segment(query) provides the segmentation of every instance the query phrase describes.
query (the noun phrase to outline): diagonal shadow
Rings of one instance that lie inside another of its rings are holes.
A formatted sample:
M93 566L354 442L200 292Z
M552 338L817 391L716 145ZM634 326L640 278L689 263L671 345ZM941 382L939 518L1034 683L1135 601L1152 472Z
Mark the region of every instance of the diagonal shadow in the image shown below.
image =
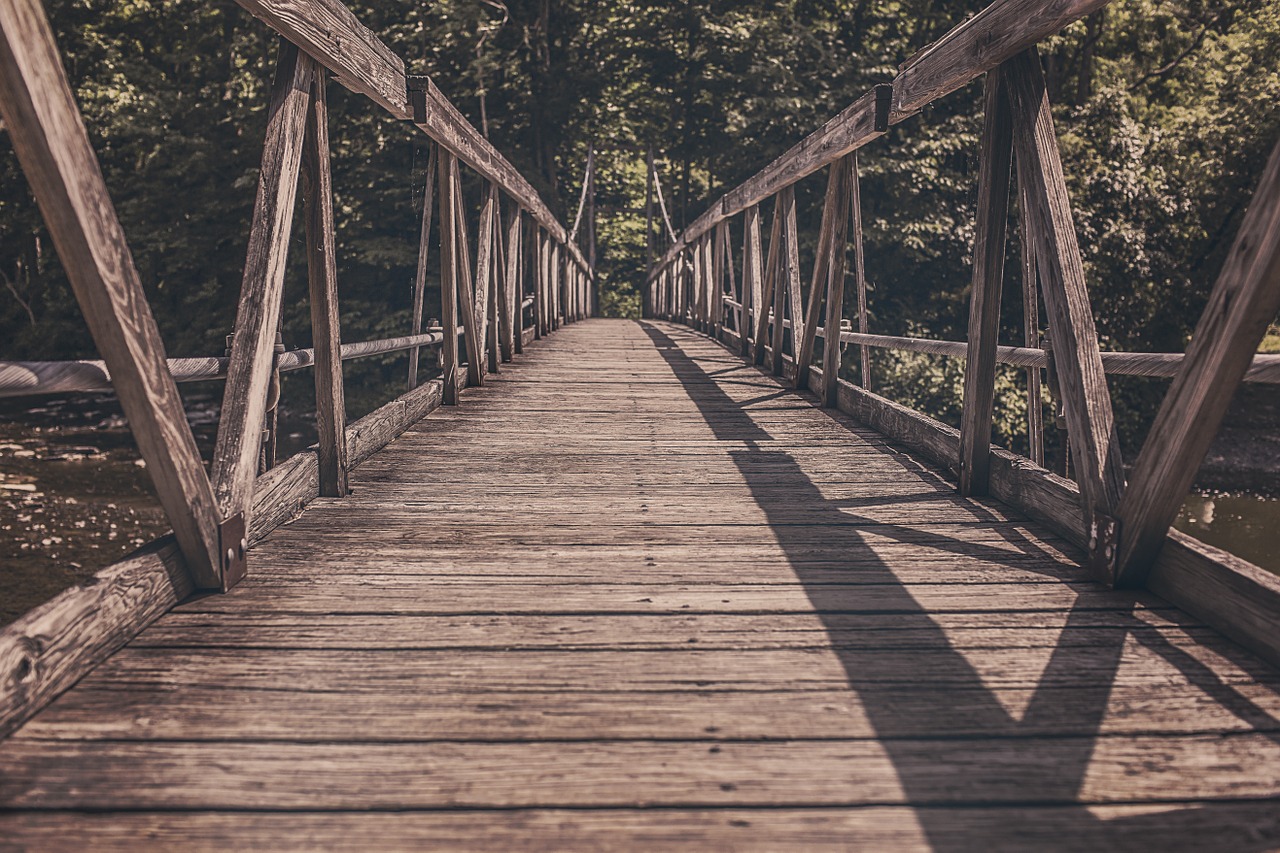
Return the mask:
M857 501L827 499L791 453L769 447L774 438L660 327L640 323L718 439L744 445L728 451L831 638L874 626L889 612L920 641L908 649L832 643L834 651L931 845L938 850L1006 849L1013 837L1029 837L1021 815L1007 821L956 818L968 806L1024 805L1054 808L1059 835L1040 833L1035 849L1107 848L1164 838L1178 848L1191 840L1179 830L1219 828L1209 816L1218 809L1223 830L1243 824L1241 803L1214 803L1104 819L1079 801L1129 635L1154 635L1152 627L1123 608L1126 598L1116 593L1114 617L1122 629L1080 637L1097 623L1078 601L1072 605L1043 673L1022 685L1032 693L1021 717L1015 717L937 622L868 541L866 532L919 546L924 554L947 554L1012 567L1012 552L906 525L874 523L845 511ZM1265 710L1232 694L1208 667L1161 639L1145 643L1240 718L1252 724L1280 728ZM1009 525L997 525L1019 554L1018 568L1026 571L1028 555L1047 556ZM1232 849L1269 849L1277 838L1258 839L1242 828L1236 836L1213 835ZM974 503L974 521L980 525L997 517ZM832 565L846 572L851 584L832 583ZM937 491L888 500L937 500ZM1100 590L1094 583L1065 583L1079 592ZM1024 799L1010 794L1011 785L1026 780ZM901 455L886 447L884 459ZM859 602L871 586L875 596ZM1043 743L1051 755L1036 754ZM807 523L794 523L799 511ZM1060 568L1053 578L1062 586Z

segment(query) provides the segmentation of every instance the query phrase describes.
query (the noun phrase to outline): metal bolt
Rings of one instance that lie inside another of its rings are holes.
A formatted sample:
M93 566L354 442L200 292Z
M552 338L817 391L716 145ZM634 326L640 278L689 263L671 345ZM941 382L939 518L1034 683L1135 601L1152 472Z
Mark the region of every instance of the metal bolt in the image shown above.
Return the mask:
M241 538L239 545L239 554L242 559L246 554L248 545L247 538Z
M234 562L235 558L235 554L234 549L228 548L226 554L226 563L229 565Z

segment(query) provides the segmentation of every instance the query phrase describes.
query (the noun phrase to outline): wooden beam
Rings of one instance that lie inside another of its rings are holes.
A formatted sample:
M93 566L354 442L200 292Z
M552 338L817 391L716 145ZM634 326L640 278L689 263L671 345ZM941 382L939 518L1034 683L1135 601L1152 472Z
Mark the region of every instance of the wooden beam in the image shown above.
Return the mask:
M844 201L840 196L842 179L840 165L840 160L829 168L827 185L809 294L809 300L800 334L793 333L796 355L796 387L807 387L808 370L812 362L816 332L823 302L823 288L826 284L834 247L833 236L837 219L848 221ZM838 249L842 254L847 247L839 245Z
M970 306L959 462L959 492L963 497L987 494L1001 297L1003 284L1012 155L1012 122L1000 66L987 73L984 126L981 147Z
M477 322L475 287L473 283L469 241L461 179L457 159L453 158L452 162L452 199L455 211L456 262L458 270L459 298L467 359L468 385L475 387L482 386L484 380L482 333Z
M784 243L785 253L780 259L783 264L783 273L786 289L787 300L791 322L792 346L793 358L803 334L803 311L800 278L799 245L794 187L788 187L781 196L785 199L785 236ZM780 346L775 355L775 370L780 369L782 350Z
M35 0L14 0L0 4L0 114L46 223L93 338L110 373L115 390L195 584L205 589L222 587L217 505L174 381L168 370L163 343L63 68L52 33L41 4ZM9 674L17 670L6 665L1 671Z
M431 224L439 148L434 143L430 143L430 151L426 173L417 263L414 285L411 331L412 335L420 334L422 329L423 310L427 273ZM420 356L420 348L413 348L410 352L408 374L408 391L416 387Z
M498 204L498 187L491 182L487 186L479 221L477 240L477 251L473 307L478 338L477 343L481 372L485 371L489 342L490 297L498 266L495 255L494 245L497 228Z
M457 187L454 181L457 170L456 160L451 152L445 151L440 154L438 163L439 179L440 234L441 256L441 308L444 336L441 352L443 375L447 378L456 374L459 355L456 329L458 324L457 301L459 275L457 209L454 197ZM443 404L456 405L458 401L456 386L445 382L443 389Z
M506 283L505 240L501 229L502 223L501 200L495 187L495 209L492 221L492 236L493 270L489 287L487 348L488 368L491 373L500 373L502 329L507 310Z
M762 313L763 301L762 293L763 279L760 214L759 205L753 205L746 210L744 217L743 254L743 297L745 305L749 306L750 310L744 310L742 329L739 330L741 354L746 358L750 353L749 348L753 340L758 341L758 317Z
M1110 516L1115 514L1124 484L1123 465L1096 331L1084 278L1084 273L1043 75L1037 55L1033 48L1008 61L1004 78L1009 94L1014 124L1015 149L1027 179L1027 221L1040 275L1060 388L1066 401L1066 413L1082 500L1082 509L1086 524L1093 524L1097 513Z
M763 365L767 344L771 334L770 319L770 307L777 301L774 296L778 274L779 256L782 249L782 194L775 198L767 256L763 268L763 282L757 314L754 356L753 360L756 365ZM780 315L775 325L780 326L781 320Z
M857 306L857 326L859 334L868 334L868 316L867 283L865 273L865 260L863 240L863 221L861 205L859 168L855 151L851 162L850 181L850 198L852 225L852 239L854 262L854 272ZM869 390L871 386L870 369L870 350L866 345L859 345L860 382L863 388Z
M823 359L823 378L821 398L825 406L835 408L838 404L837 385L841 363L841 349L839 337L843 312L850 213L860 227L860 213L855 204L851 204L851 196L857 185L856 152L852 152L831 166L837 177L836 207L831 238L827 280L825 328L834 331L824 340ZM817 280L812 300L817 298ZM805 384L800 387L807 387L807 363Z
M1163 402L1144 443L1118 511L1120 529L1118 586L1137 586L1143 584L1227 410L1231 400L1271 322L1280 310L1280 144L1273 150L1229 254L1195 330L1186 357Z
M996 0L977 14L954 28L927 48L911 58L894 80L890 124L896 124L919 112L925 105L962 87L989 70L1058 32L1069 24L1106 5L1110 0Z
M225 517L244 512L246 524L251 523L252 486L258 472L259 457L280 312L311 89L317 64L291 44L281 39L271 99L252 223L212 467L214 489Z
M345 442L346 417L341 352L329 147L325 73L319 70L312 78L312 94L308 115L302 167L310 308L315 358L314 373L317 417L319 493L323 496L341 497L347 494L347 452Z
M519 323L519 284L521 213L517 204L511 203L507 209L503 231L505 241L504 252L504 263L499 286L499 299L501 306L497 335L500 343L500 361L511 362L516 349L516 330Z
M998 0L911 58L892 82L892 94L886 124L897 124L911 117L932 101L963 87L994 67L1107 4L1111 0ZM751 178L713 203L709 209L688 225L660 263L668 262L676 252L724 219L746 209L884 134L876 128L876 96L874 91L863 96Z
M1024 346L1028 348L1040 348L1040 333L1039 300L1037 281L1037 268L1034 249L1027 235L1026 211L1029 206L1026 193L1026 180L1022 173L1023 167L1020 162L1017 167L1019 200L1019 224L1023 305ZM1036 465L1045 466L1041 367L1035 366L1026 368L1029 457Z

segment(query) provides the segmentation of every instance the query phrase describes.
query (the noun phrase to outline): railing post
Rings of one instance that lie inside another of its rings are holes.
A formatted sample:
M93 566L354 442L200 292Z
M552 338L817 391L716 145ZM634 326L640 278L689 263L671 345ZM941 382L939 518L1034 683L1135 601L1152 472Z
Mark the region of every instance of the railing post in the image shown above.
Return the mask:
M414 284L411 335L419 335L422 328L423 305L426 284L429 243L438 155L438 146L433 142L429 143L430 151L426 173L417 263ZM408 375L408 390L413 390L417 385L417 377L419 365L419 347L410 349Z
M1095 327L1043 75L1034 47L1005 62L1002 73L1012 108L1015 150L1027 181L1028 221L1042 283L1059 384L1063 394L1086 528L1105 531L1114 517L1124 486L1123 464ZM1095 574L1113 580L1115 548L1106 549L1106 535L1093 537L1098 546L1090 552Z
M345 406L342 368L330 165L325 71L318 71L313 77L302 168L308 269L309 298L315 358L314 371L318 441L319 494L323 496L342 497L347 493L347 452L345 436ZM421 322L421 292L415 288L416 306L413 334L419 334ZM420 246L420 267L425 263L425 249ZM412 367L417 368L417 349L412 351ZM429 230L430 217L426 213L424 227ZM429 195L423 206L430 208Z
M741 355L745 358L750 357L752 342L759 343L758 318L763 314L762 301L763 269L762 271L760 212L758 205L751 205L744 214L743 257L743 273L742 271L744 305L740 347Z
M838 250L842 256L847 247L834 241L837 228L844 234L847 226L847 206L842 196L844 181L842 176L843 160L838 160L829 167L827 184L809 296L802 333L794 334L797 327L793 323L793 340L796 372L794 384L798 388L805 388L814 351L817 327L823 302L823 287L830 293L829 278L833 255ZM831 326L825 327L830 334Z
M438 164L439 180L440 234L441 258L441 302L443 341L441 346L443 401L444 405L456 405L458 401L456 377L459 357L457 328L458 324L457 299L459 262L457 256L457 207L454 197L456 186L453 179L457 169L455 155L441 147Z
M767 256L763 269L763 283L757 308L756 330L753 362L759 366L763 366L766 352L766 341L770 340L773 330L771 323L771 308L777 301L774 296L777 285L779 259L782 237L783 197L780 192L775 198ZM779 319L774 325L781 324Z
M1195 330L1183 364L1166 395L1134 467L1132 477L1119 506L1119 550L1116 586L1139 586L1145 581L1207 450L1221 424L1231 400L1271 322L1280 310L1280 145L1275 146L1229 254Z
M217 505L173 379L168 370L163 343L72 93L44 10L37 0L8 0L0 5L0 114L39 206L96 345L110 372L112 383L197 588L220 588L224 585Z
M1039 348L1041 344L1037 271L1034 249L1028 238L1030 231L1026 219L1028 207L1026 184L1022 163L1017 163L1017 174L1019 201L1019 222L1024 330L1024 345L1029 348ZM1045 467L1045 457L1041 367L1026 368L1029 457L1037 466Z
M853 228L852 235L855 285L856 289L858 331L862 334L868 334L867 282L865 272L865 258L863 244L863 220L861 206L859 169L856 150L852 155L850 170L850 189L849 193ZM859 345L859 359L861 387L868 391L871 387L870 362L870 348L865 345Z
M520 207L512 200L509 205L504 230L505 237L504 258L505 262L500 285L501 308L498 334L500 342L500 359L504 362L511 362L516 351L516 338L521 335L519 315L521 299L519 292L519 284L521 213Z
M850 203L858 187L856 152L852 152L831 165L838 175L836 199L838 218L834 224L831 239L831 256L827 278L827 290L825 324L826 333L823 346L823 366L822 401L825 406L835 409L838 405L838 382L842 358L840 336L842 327L848 239L848 227L851 215L854 221L859 253L861 249L860 233L861 227L860 211L856 203ZM816 300L818 293L816 280L812 297Z
M252 494L258 468L276 335L279 327L285 272L314 75L320 67L292 44L281 39L246 260L212 466L212 480L224 517L242 515L246 526L251 522Z
M988 488L995 378L1001 294L1003 283L1012 151L1012 125L1002 66L987 72L985 98L985 115L981 152L968 336L959 461L959 491L962 496L986 495Z

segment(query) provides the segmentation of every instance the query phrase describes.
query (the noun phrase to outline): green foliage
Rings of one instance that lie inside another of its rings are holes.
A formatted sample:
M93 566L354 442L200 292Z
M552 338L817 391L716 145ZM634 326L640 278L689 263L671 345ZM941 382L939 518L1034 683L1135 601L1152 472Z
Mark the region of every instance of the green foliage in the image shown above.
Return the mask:
M589 144L596 145L600 304L605 313L634 317L646 266L644 151L653 150L676 229L722 192L746 178L986 2L815 0L482 0L353 0L352 9L419 73L428 73L566 219L573 214ZM1118 0L1041 46L1100 335L1109 349L1176 351L1184 348L1280 127L1280 0ZM69 73L167 345L174 355L218 353L234 320L271 77L275 38L233 3L198 4L185 0L51 0L47 5ZM946 97L860 153L872 331L963 339L966 327L981 114L981 83ZM333 84L331 130L344 340L407 332L427 151L424 136ZM62 358L93 354L91 343L6 137L0 135L0 329L6 358ZM877 360L877 383L935 416L952 420L958 408L960 363L895 355ZM1125 441L1137 441L1164 388L1158 382L1114 383ZM290 261L283 329L288 346L307 345L310 337L300 250ZM996 434L1015 445L1026 428L1017 372L1001 379ZM1011 240L1001 342L1023 344L1017 239ZM804 263L812 253L824 177L817 175L798 186ZM404 358L360 367L355 383L398 384ZM426 315L437 316L437 251L433 251ZM480 186L467 186L469 209L478 210ZM654 251L664 251L663 226L654 224Z

